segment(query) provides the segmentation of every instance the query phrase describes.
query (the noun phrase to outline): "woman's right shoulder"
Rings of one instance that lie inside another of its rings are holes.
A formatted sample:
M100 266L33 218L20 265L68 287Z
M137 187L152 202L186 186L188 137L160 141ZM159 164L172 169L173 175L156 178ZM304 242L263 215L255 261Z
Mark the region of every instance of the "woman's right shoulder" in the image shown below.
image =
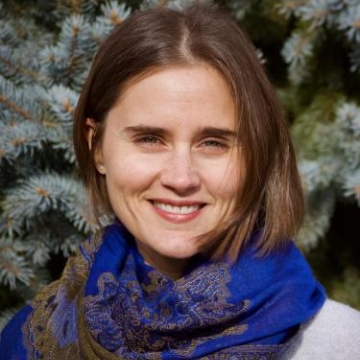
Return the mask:
M303 325L299 333L293 341L292 348L292 356L288 359L297 360L311 360L309 359L325 360L360 359L360 312L344 304L331 300L326 300L320 311L307 323Z
M61 279L53 282L44 287L41 291L30 304L25 306L12 317L0 334L0 359L13 360L27 360L25 345L24 330L24 325L36 310L39 302L41 303L46 302L49 297L56 294L63 284L75 283L81 287L86 278L98 248L98 244L91 239L86 239L79 247L73 256L68 259L62 275Z
M27 358L24 342L23 333L22 329L24 324L34 309L29 305L27 305L19 311L8 323L0 334L0 349L1 359L12 360L26 360Z

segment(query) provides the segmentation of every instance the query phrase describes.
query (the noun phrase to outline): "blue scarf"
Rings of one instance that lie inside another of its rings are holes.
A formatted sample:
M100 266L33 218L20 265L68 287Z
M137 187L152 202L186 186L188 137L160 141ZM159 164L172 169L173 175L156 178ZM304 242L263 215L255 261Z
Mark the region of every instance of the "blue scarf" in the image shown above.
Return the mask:
M306 261L291 241L283 249L264 258L258 257L254 246L250 246L239 257L234 265L226 261L214 262L198 257L184 276L177 280L166 277L146 263L138 252L133 238L121 224L115 224L106 228L102 240L91 239L82 244L77 255L69 260L61 279L50 285L13 319L5 329L0 340L0 353L4 359L87 359L91 360L124 359L178 360L183 359L274 359L286 350L289 340L296 334L300 325L314 316L324 303L325 296L322 288L314 278Z

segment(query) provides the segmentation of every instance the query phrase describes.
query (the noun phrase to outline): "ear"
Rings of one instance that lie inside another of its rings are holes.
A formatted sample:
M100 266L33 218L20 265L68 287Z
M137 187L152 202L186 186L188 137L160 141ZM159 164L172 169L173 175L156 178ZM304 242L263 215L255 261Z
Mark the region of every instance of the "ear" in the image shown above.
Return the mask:
M90 118L86 118L86 136L88 144L89 150L91 150L93 146L93 137L95 132L96 126L96 125L94 120ZM105 174L106 172L105 165L104 167L102 156L101 149L94 149L94 162L97 169L100 174Z

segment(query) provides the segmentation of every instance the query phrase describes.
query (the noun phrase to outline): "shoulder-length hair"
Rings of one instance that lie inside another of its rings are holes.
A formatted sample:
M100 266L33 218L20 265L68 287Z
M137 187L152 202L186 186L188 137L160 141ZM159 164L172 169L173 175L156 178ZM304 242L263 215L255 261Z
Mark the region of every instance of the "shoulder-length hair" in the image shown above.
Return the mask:
M263 254L271 251L295 235L303 219L303 197L293 147L286 120L273 88L269 82L252 44L244 32L229 15L211 6L194 5L182 11L164 8L157 8L136 13L118 25L102 44L93 61L91 69L82 91L75 113L74 140L76 154L81 174L90 193L97 221L103 213L113 214L108 195L104 176L98 173L94 161L94 151L102 139L106 115L116 102L128 82L153 70L171 66L190 66L199 63L206 63L219 71L228 83L236 108L238 141L245 167L246 178L238 194L236 208L230 219L206 235L211 237L211 246L203 250L216 260L226 255L234 259L256 230L258 234L257 244ZM91 150L87 142L87 129L85 123L88 117L96 123Z

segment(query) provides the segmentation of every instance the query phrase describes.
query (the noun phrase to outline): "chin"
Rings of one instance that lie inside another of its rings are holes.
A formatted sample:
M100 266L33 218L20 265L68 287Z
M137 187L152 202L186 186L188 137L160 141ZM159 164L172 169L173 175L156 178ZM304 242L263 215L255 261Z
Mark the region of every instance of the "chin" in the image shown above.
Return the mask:
M191 259L192 258L200 253L200 249L198 248L194 249L190 249L192 250L186 249L183 250L177 249L171 251L167 251L163 253L163 256L170 258L170 259L183 260Z

